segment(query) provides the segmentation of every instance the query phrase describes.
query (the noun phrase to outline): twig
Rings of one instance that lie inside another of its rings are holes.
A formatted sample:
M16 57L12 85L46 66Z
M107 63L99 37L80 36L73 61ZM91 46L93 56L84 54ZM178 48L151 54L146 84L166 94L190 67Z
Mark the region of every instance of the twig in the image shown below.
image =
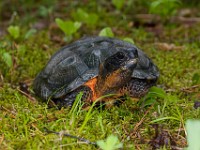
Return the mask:
M35 103L36 101L36 99L30 95L23 91L18 88L17 89L17 90L28 98L31 102Z
M10 113L10 116L11 114L13 118L16 118L16 113L10 110L3 106L1 106L2 109Z
M1 145L4 139L4 134L2 134L2 136L0 138L0 145Z
M196 84L198 85L194 85L190 87L186 87L181 89L181 90L185 90L192 89L200 87L200 84Z
M87 144L91 144L96 146L98 144L96 142L92 142L84 138L83 138L69 134L65 133L61 135L68 137L73 138L86 143ZM58 135L60 135L60 132L57 132L49 130L46 128L44 128L46 132L50 134L51 133Z
M145 113L141 120L140 119L140 123L139 121L135 126L133 130L130 134L129 136L133 136L131 135L135 134L139 127L143 122L146 116L153 107L154 105L153 103L150 108L149 106L149 108Z
M192 93L193 91L191 90L193 90L200 87L200 84L198 84L188 87L179 88L180 91L188 93ZM178 90L174 89L168 89L164 91L168 92L175 92Z

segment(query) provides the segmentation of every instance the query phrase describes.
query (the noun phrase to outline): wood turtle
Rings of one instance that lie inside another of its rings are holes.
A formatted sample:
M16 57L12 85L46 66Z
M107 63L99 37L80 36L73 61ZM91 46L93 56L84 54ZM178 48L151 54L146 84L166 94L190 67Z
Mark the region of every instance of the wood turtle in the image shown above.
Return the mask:
M87 37L79 40L62 48L53 55L45 67L36 77L33 84L33 89L36 95L47 102L50 98L59 107L72 106L76 96L78 93L83 92L82 100L89 103L104 95L110 94L114 94L114 97L122 97L125 95L129 95L133 98L140 98L145 95L150 87L154 86L159 76L158 68L146 54L138 48L132 44L118 39L105 37ZM101 100L106 101L110 100L109 97Z

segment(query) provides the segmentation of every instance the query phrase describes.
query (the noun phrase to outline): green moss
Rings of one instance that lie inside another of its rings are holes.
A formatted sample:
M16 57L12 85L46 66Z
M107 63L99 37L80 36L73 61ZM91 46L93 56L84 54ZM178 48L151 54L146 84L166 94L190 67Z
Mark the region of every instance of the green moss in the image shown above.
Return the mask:
M47 108L49 107L37 98L38 101L34 102L18 91L19 83L24 82L28 84L32 96L34 96L32 90L32 82L39 71L45 66L52 54L64 45L69 43L63 43L63 35L54 25L51 16L47 16L47 23L51 24L46 29L39 30L27 39L23 38L32 23L31 19L27 19L28 15L22 16L22 20L19 25L21 33L18 40L14 41L6 34L1 37L0 47L1 53L6 52L12 57L12 65L7 65L4 59L0 55L0 147L10 149L84 149L91 150L96 148L92 145L89 145L78 142L74 139L53 134L47 134L45 128L58 132L62 131L94 141L104 139L112 134L117 135L119 139L123 144L125 149L132 149L136 146L142 149L149 149L149 142L154 136L154 129L152 129L152 124L157 123L170 133L175 139L178 135L183 138L176 139L178 147L186 146L184 125L186 120L199 118L200 114L200 109L193 109L194 101L199 100L198 95L199 87L189 88L194 85L194 75L200 73L200 53L199 42L197 39L190 42L192 38L197 36L200 30L199 26L194 26L190 28L186 28L180 25L179 31L173 26L166 24L163 28L163 39L155 38L153 33L147 32L146 28L141 27L137 28L129 25L133 20L131 9L120 9L121 12L117 11L113 11L114 7L103 0L102 4L97 5L92 2L87 6L81 3L81 7L85 6L88 13L91 13L89 6L94 6L99 8L95 13L99 15L99 22L91 27L86 25L81 28L73 40L80 36L89 35L98 35L99 31L106 26L111 27L116 37L127 37L132 38L136 45L145 51L159 67L160 73L158 84L166 93L163 97L156 96L151 99L148 104L144 101L134 102L129 99L121 105L104 110L93 108L89 115L87 110L77 109L73 111L66 109ZM179 50L174 50L168 51L156 48L154 44L156 39L184 47ZM60 8L62 12L67 12L67 18L60 13L61 17L65 20L70 16L70 11L73 12L72 8L80 6L76 3L70 4L63 2L63 6L67 5L67 8ZM21 16L17 15L17 19L10 23L17 24ZM56 10L60 10L52 5L53 9L50 15L54 14ZM41 19L36 15L34 15L34 21ZM149 104L153 102L156 102L152 108ZM133 129L141 122L137 130ZM32 5L27 4L28 11ZM183 38L187 34L187 39ZM18 8L12 7L11 10ZM29 20L27 26L27 21L23 20ZM167 40L171 38L171 42ZM184 90L187 86L188 90ZM61 39L57 41L54 39Z

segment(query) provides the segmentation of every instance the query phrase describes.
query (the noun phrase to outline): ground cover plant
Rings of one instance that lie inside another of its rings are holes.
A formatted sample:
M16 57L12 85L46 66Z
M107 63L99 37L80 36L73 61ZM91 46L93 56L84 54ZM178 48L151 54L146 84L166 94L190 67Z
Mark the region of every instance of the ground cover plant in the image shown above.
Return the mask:
M110 1L59 1L55 0L49 1L45 0L31 1L19 0L18 2L13 0L2 0L0 3L0 149L107 149L181 149L185 148L192 149L199 148L198 142L195 143L195 136L198 140L199 131L194 129L199 128L200 108L200 23L200 17L198 1L176 0L163 1L157 0L148 1L144 0ZM32 83L36 75L45 65L53 53L63 46L84 36L91 36L96 35L115 37L135 44L145 52L154 62L159 67L160 75L157 86L152 88L146 96L138 101L134 101L128 97L126 101L120 105L107 109L92 107L88 110L81 109L82 103L79 101L81 94L77 97L76 102L72 108L73 109L50 107L35 96L32 90ZM74 138L66 137L65 134L75 135L80 139Z

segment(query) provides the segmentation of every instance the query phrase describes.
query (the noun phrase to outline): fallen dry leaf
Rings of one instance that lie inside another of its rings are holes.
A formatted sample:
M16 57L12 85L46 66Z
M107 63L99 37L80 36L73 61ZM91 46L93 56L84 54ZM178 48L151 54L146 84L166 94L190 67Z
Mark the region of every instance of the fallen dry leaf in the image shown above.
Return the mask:
M199 106L200 108L200 101L196 101L195 103L194 101L194 107L196 110Z
M158 149L165 146L166 147L171 149L175 149L173 150L177 149L174 147L176 147L176 143L172 136L170 135L168 131L163 130L162 127L161 128L158 124L154 124L153 127L155 130L155 135L153 139L151 140L149 144L152 146L152 149Z
M139 22L141 23L139 24L153 24L151 23L156 24L160 23L161 18L160 17L160 16L152 14L136 14L134 17L135 20Z
M155 45L156 49L166 51L176 50L180 50L184 49L184 46L176 46L176 45L172 43L173 44L165 43L155 43Z

